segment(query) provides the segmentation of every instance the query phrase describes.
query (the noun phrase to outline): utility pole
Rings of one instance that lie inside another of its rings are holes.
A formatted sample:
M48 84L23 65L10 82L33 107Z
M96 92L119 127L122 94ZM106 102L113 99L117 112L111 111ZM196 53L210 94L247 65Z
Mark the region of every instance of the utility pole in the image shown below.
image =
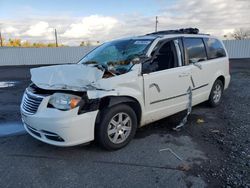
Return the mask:
M2 48L3 46L3 41L1 31L0 32L0 44Z
M57 30L55 28L55 37L56 47L58 47L58 43L57 34Z
M156 16L155 25L155 32L157 32L158 26L158 22L159 24L158 20L158 16Z

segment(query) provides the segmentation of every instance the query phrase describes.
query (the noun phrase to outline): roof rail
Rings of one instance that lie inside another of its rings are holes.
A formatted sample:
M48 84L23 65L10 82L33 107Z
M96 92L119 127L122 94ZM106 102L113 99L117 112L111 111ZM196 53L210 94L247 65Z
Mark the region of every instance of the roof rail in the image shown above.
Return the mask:
M174 34L199 34L199 29L195 28L181 28L183 29L171 30L166 30L150 33L145 35L159 35Z

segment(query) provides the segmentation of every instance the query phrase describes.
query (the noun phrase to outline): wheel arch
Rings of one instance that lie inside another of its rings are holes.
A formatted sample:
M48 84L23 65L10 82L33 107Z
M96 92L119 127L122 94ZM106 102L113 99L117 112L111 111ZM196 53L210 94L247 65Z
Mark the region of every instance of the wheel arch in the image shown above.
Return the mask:
M218 76L220 77L216 77L218 78L214 81L219 80L223 83L223 87L225 87L225 77L222 75Z
M115 106L119 104L126 104L132 108L136 114L137 118L137 126L139 127L142 115L142 109L140 103L135 98L128 96L107 96L100 99L99 110L96 120L96 123L99 123L102 117L102 112L105 108L109 108L113 106Z
M225 88L225 86L226 78L224 72L223 71L219 69L219 70L216 71L214 75L213 74L211 81L210 79L211 83L211 87L210 85L211 88L209 89L212 89L212 87L216 80L218 80L222 81L222 82Z

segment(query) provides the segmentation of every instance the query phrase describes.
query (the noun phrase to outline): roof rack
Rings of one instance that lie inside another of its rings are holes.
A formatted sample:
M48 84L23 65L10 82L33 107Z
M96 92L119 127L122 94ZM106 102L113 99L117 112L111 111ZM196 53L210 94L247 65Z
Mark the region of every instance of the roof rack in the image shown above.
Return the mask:
M155 32L147 34L145 35L159 35L174 34L199 34L199 29L197 28L181 28L183 29L171 30L167 30Z

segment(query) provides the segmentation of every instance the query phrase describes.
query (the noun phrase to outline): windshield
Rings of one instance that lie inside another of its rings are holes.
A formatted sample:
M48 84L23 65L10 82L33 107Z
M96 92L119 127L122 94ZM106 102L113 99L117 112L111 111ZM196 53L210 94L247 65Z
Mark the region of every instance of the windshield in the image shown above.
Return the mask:
M152 41L151 39L138 39L140 40L132 39L129 39L125 40L119 40L106 43L98 47L84 57L79 63L86 64L91 64L98 65L110 71L111 70L117 71L124 70L121 72L125 72L129 70L133 64L134 60L140 58L140 57L145 55L147 50L150 45Z

